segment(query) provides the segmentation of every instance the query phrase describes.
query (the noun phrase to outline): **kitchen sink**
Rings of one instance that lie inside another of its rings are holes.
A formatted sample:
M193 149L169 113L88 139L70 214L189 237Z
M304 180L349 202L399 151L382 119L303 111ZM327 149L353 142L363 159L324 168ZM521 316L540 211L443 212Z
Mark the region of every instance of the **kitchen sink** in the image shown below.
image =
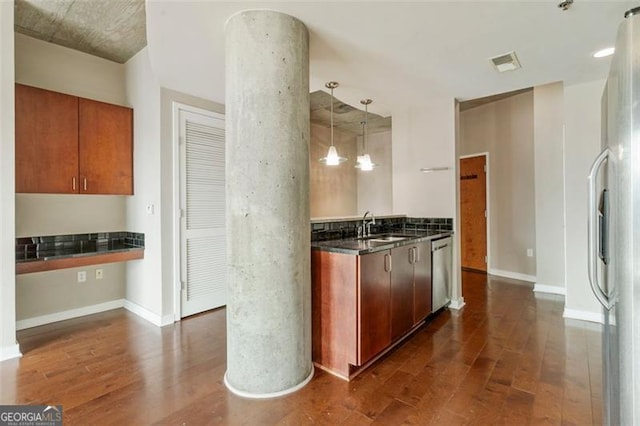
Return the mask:
M405 240L409 237L400 236L384 235L383 236L379 236L373 237L368 239L369 242L385 242L383 243L395 242Z

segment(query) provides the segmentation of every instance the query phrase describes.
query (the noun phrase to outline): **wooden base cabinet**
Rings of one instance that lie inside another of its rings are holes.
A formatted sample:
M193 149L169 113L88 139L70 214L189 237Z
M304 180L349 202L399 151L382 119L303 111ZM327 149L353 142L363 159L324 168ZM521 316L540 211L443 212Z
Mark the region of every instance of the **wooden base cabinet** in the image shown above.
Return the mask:
M360 279L355 282L357 291L356 295L360 313L356 317L358 333L359 352L356 365L363 365L391 344L391 314L389 309L391 297L390 275L391 263L391 254L387 251L357 256L357 275Z
M16 193L105 194L133 195L133 109L28 86L15 84L16 142Z
M419 250L429 246L425 243L398 247L393 249L358 256L312 249L311 259L312 269L312 298L313 360L319 367L345 379L349 380L364 366L398 342L424 320L431 308L431 295L430 258Z
M358 347L358 328L359 324L357 320L359 308L357 296L359 275L358 270L358 256L317 250L312 250L311 254L312 274L312 358L317 365L346 380L350 377L350 366L359 364Z
M391 339L394 341L401 337L413 327L414 323L414 287L413 278L414 270L412 255L413 257L413 246L401 246L391 250L391 255L392 261L390 278L391 280L391 301L390 305L391 317Z

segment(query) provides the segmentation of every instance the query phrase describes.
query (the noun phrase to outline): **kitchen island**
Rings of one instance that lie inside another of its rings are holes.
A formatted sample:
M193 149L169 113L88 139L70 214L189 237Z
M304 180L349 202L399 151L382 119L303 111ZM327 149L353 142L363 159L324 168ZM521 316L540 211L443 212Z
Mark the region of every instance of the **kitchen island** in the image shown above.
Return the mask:
M316 366L346 380L351 379L414 332L432 312L431 241L451 235L450 231L437 230L433 231L394 232L374 235L362 238L346 238L335 240L312 242L311 264L312 268L312 297L313 359Z

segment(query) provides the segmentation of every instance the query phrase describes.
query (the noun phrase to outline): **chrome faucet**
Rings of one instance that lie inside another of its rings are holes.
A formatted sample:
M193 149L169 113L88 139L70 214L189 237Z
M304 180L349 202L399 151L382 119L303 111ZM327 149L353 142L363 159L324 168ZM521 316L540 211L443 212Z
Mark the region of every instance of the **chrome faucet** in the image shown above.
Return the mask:
M369 211L366 211L364 215L363 214L362 225L362 237L366 237L371 235L371 231L370 228L372 224L375 225L375 218L373 214ZM367 216L370 215L371 219L367 222Z

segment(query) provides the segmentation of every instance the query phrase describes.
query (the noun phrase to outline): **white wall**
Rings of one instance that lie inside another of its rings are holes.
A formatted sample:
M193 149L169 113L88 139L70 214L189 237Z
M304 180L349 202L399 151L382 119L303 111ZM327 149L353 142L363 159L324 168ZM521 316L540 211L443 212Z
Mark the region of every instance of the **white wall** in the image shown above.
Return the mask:
M126 199L126 221L129 230L145 233L145 258L140 261L128 263L126 272L127 280L126 299L154 316L154 322L159 323L162 316L162 279L161 202L160 123L160 87L151 69L148 54L148 49L144 48L125 64L127 99L134 109L134 195ZM153 204L154 214L147 214L146 207Z
M51 43L46 42L15 32L15 76L16 82L87 98L120 105L126 105L125 76L124 65Z
M443 99L435 99L423 106L401 111L393 111L392 144L393 181L392 185L393 209L394 214L405 214L410 217L436 217L453 218L455 214L455 187L456 183L455 170L455 107L453 97ZM421 173L419 168L449 166L450 170L431 173Z
M565 156L564 160L566 188L565 193L566 217L566 285L565 316L597 320L601 320L601 308L590 290L587 271L587 205L588 195L586 178L593 160L600 153L601 139L601 101L605 80L599 80L581 84L564 87L565 143Z
M14 153L14 41L13 23L14 9L13 1L0 2L0 246L0 361L20 355L15 332L15 233L14 229L15 211L14 198L15 194Z
M534 87L534 140L535 186L536 260L536 290L565 293L565 240L564 169L563 160L564 156L563 123L564 125L563 86L561 82Z
M527 257L527 249L536 249L535 196L534 173L534 141L533 90L463 111L460 114L460 148L459 155L468 155L489 152L489 210L490 214L489 233L489 273L497 274L524 275L531 280L535 280L536 270L535 257Z
M357 214L361 215L370 210L375 215L384 215L393 213L392 178L392 131L368 134L366 150L370 154L372 161L378 165L371 171L364 171L357 170ZM359 149L362 145L362 137L358 137L356 142Z
M220 105L160 87L150 63L148 48L144 48L125 64L128 100L134 106L134 196L127 198L127 224L129 229L145 233L145 259L127 264L127 288L126 295L128 306L159 326L174 322L174 288L177 283L174 261L179 243L175 237L177 212L174 207L174 180L176 147L173 136L173 101L217 112L224 113L224 108ZM146 208L153 204L154 214L149 216Z
M15 81L24 84L116 104L126 105L124 65L15 33ZM15 232L17 236L29 236L119 231L126 231L125 196L38 194L15 194ZM99 282L88 282L82 286L77 285L75 270L62 270L16 276L17 318L21 320L101 303L124 298L124 263L104 265L104 278ZM92 275L95 268L82 268Z
M392 141L392 188L393 210L394 214L405 214L410 217L429 217L454 218L454 242L453 271L452 308L460 308L464 305L459 272L459 241L458 216L456 202L459 190L456 177L458 172L456 157L459 143L458 118L458 106L453 98L435 99L424 105L404 110L393 111ZM443 172L421 173L419 168L436 167L446 166L452 168Z

